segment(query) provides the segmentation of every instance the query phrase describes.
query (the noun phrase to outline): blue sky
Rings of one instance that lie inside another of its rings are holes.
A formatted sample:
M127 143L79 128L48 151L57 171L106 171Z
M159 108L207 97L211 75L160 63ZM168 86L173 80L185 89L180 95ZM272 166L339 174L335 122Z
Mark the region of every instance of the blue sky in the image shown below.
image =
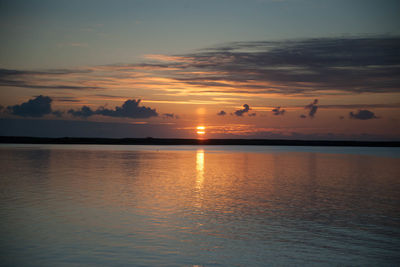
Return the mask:
M210 1L90 1L18 1L0 1L0 14L1 20L0 33L3 37L0 46L0 59L3 67L12 68L50 68L119 63L124 63L141 60L144 54L181 54L227 42L292 39L299 38L388 34L400 34L400 24L398 16L400 9L399 1L341 0L329 1L325 0L239 1L214 0Z

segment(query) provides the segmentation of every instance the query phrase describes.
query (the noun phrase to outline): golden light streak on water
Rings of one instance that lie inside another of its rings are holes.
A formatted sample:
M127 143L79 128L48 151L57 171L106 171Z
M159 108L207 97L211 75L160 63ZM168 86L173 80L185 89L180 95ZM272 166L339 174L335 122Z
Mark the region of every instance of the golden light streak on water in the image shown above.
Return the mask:
M202 210L203 195L203 191L204 175L204 149L200 149L196 151L196 181L195 185L196 199L194 205L197 209Z
M204 180L204 151L203 149L199 149L196 153L196 189L201 190Z

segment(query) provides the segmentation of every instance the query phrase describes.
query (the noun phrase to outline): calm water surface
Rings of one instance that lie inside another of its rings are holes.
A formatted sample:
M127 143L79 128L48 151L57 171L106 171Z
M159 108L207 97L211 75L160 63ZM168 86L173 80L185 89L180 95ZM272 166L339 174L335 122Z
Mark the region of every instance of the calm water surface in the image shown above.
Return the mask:
M136 146L57 145L0 145L0 266L127 266L228 266L299 265L400 265L400 152L397 148L254 147Z

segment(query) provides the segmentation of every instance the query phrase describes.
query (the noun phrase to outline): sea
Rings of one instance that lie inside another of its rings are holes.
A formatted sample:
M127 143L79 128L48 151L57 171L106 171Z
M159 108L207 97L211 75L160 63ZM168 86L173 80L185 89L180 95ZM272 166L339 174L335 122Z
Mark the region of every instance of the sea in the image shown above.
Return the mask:
M93 145L41 145L1 144L0 149L0 266L304 266L400 266L400 148L258 146L159 146Z

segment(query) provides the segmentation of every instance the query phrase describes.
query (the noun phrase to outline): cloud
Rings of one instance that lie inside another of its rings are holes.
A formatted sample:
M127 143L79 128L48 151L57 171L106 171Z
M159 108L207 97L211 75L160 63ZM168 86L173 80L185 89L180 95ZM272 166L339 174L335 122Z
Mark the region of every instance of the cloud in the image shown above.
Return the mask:
M125 101L121 107L115 107L115 109L108 109L103 106L99 107L96 111L87 106L83 106L80 110L75 110L69 109L68 113L76 117L88 117L94 115L100 115L112 117L138 118L149 118L155 116L159 116L155 109L149 108L151 107L139 106L141 100L139 99L137 100L134 99Z
M377 104L345 104L325 105L319 105L318 107L322 109L360 109L375 108L373 109L380 108L400 108L400 103L381 103Z
M233 42L218 46L210 47L190 53L178 55L148 55L144 62L128 64L114 64L74 69L56 69L39 71L0 69L0 87L18 87L36 89L83 90L127 88L166 91L171 94L180 94L184 95L207 93L211 94L266 95L271 94L307 96L358 93L397 93L400 86L400 55L397 50L400 45L400 36L381 36L367 37L359 36L355 37L317 38L274 41ZM172 93L169 87L177 88Z
M305 106L305 109L309 109L309 117L313 118L316 113L318 109L317 103L318 105L318 99L313 99L315 100L311 103Z
M54 110L56 111L52 111L51 114L55 115L57 117L62 117L62 116L64 112L59 110Z
M86 69L56 69L41 71L20 70L6 69L1 69L0 67L0 76L1 78L5 77L23 75L38 75L42 76L53 75L64 75L73 74L86 73L90 73L93 71Z
M245 108L237 110L234 112L234 115L238 116L242 116L243 114L248 112L250 109L249 105L248 104L244 104L243 107Z
M152 109L148 107L140 106L139 105L141 100L139 98L138 100L132 99L133 100L128 100L124 102L124 104L120 107L116 106L115 110L108 109L104 107L100 107L95 113L100 114L106 116L117 117L138 118L148 118L154 116L158 116L158 114L155 109Z
M24 117L41 117L52 112L51 104L52 100L51 98L47 96L40 95L35 98L27 101L19 105L9 106L8 105L7 109L11 114Z
M174 114L175 113L164 113L162 114L163 118L167 119L170 118L174 119L172 118L179 119L179 116Z
M273 115L284 115L285 111L286 113L285 109L281 109L281 107L277 107L277 108L272 109Z
M51 89L84 90L102 89L98 86L86 85L90 79L90 75L94 71L87 69L56 69L41 71L18 70L8 69L0 69L0 87L15 87L37 89Z
M73 109L68 110L68 114L70 114L75 117L82 117L86 118L88 117L97 114L91 108L87 106L84 106L80 108L82 109L77 110L73 110Z
M258 94L263 93L310 95L320 94L345 93L378 93L397 92L400 85L400 55L397 50L400 45L400 37L386 36L364 37L360 36L349 38L320 38L279 41L235 42L220 46L207 48L197 52L178 56L164 57L161 65L168 66L175 69L167 73L169 77L185 83L198 86L200 91L202 86L232 93L241 93L245 90L248 93Z
M62 97L53 97L53 100L59 102L64 102L77 103L82 101L80 100L75 97L72 97L64 96Z
M380 118L378 117L372 112L368 110L357 110L359 111L355 113L351 112L350 111L349 115L351 119L366 120L372 119L376 119Z
M216 114L219 116L223 116L226 115L226 112L222 110Z

